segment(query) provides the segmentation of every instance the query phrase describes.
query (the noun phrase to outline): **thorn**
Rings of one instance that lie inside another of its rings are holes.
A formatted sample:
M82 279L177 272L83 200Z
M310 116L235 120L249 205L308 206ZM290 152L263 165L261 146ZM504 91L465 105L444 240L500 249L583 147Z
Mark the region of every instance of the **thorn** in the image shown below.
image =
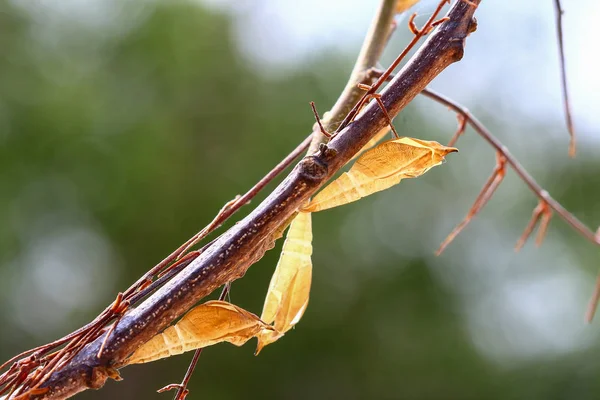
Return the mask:
M456 114L456 115L458 122L458 126L457 130L449 142L447 146L449 147L453 147L461 135L465 132L467 124L467 120L465 116L462 114Z
M573 123L567 80L565 55L562 22L563 11L560 0L554 0L556 20L556 29L559 54L559 61L561 77L561 85L565 118L568 131L570 136L569 151L569 157L575 157L576 151L575 131Z
M364 101L367 101L371 99L375 99L383 113L395 137L400 138L394 126L393 125L392 120L381 98L381 94L375 93L368 93L373 89L372 86L367 85L362 83L358 83L357 86L359 89L366 90L367 92L363 99L367 99Z
M598 302L600 299L600 273L597 277L595 287L591 298L589 302L585 317L585 320L588 324L591 323L597 310Z
M163 393L167 391L174 390L178 390L183 386L180 384L168 384L162 388L157 390L157 393Z
M409 18L408 23L409 30L416 36L420 35L421 32L420 31L416 26L415 22L414 21L417 15L417 13L413 13Z
M199 256L201 252L199 250L195 250L188 253L166 268L157 275L157 279L160 278L179 265L191 259L194 259Z
M314 116L319 127L321 132L325 137L330 138L333 136L325 130L323 126L320 118L313 101L310 102L310 103Z
M117 296L110 309L111 312L116 313L118 312L116 311L120 308L123 301L123 298L124 296L122 292L119 292Z
M431 24L432 30L435 26L436 27L449 20L450 20L450 18L446 16L447 17L443 17L435 21Z
M123 300L123 293L119 292L115 301L108 312L118 315L118 316L114 323L109 329L105 337L97 354L97 358L100 359L108 340L123 316L124 312L128 309L130 304L128 300Z
M462 231L476 215L488 202L504 178L506 171L506 158L501 153L497 153L496 159L497 157L496 165L493 172L484 185L472 206L467 215L454 229L446 238L442 243L436 253L438 257L445 249Z
M144 290L151 285L153 281L151 278L148 278L142 282L138 287L136 290L136 292L140 292Z
M376 101L384 114L391 129L393 133L396 138L400 138L394 126L391 118L387 111L386 107L381 99L381 94L373 94L372 96Z
M535 243L537 248L541 247L542 244L546 235L547 230L552 216L552 212L546 203L545 210L542 215L539 228L538 227L538 232Z
M539 220L540 224L536 240L536 246L540 248L546 233L548 225L552 216L552 211L546 202L540 199L538 204L533 211L532 216L522 235L518 241L515 247L516 252L520 251L530 236Z

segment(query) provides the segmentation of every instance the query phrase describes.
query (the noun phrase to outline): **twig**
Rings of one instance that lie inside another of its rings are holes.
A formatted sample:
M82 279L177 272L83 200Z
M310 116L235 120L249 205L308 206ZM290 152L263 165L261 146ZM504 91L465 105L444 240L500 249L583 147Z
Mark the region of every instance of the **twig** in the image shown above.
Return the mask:
M422 91L422 94L446 106L465 117L469 125L486 141L497 151L505 157L507 162L520 178L538 198L546 202L550 208L574 229L589 241L600 246L600 241L590 229L566 209L557 201L551 197L547 191L542 188L508 150L475 116L471 114L469 110L450 99L428 88Z
M198 348L195 352L193 357L181 383L179 384L171 384L164 387L158 390L158 394L169 390L177 389L177 392L173 400L184 400L189 392L187 386L195 369L199 359L200 355L202 354L203 348ZM231 290L231 283L225 284L221 293L218 299L222 301L228 296Z
M554 5L556 17L556 24L559 53L560 60L561 80L565 117L568 130L570 136L569 153L570 157L574 157L576 153L575 131L573 122L568 90L566 70L566 65L564 47L564 39L562 25L562 17L564 12L561 6L560 0L554 0Z
M505 167L506 163L506 159L504 155L498 152L496 158L497 159L495 168L491 175L486 182L465 218L453 230L442 243L436 252L436 255L440 255L445 249L462 231L477 214L487 203L491 198L503 180L505 176L506 171Z
M354 120L356 116L361 109L365 101L380 88L383 83L386 82L398 65L418 42L422 37L429 33L433 23L444 6L450 0L441 0L433 13L427 21L421 30L416 29L413 33L415 34L411 41L389 67L383 73L367 92L363 95L362 100L358 102L346 116L342 122L336 130L338 132L346 127L350 122ZM413 22L415 14L410 17Z
M550 220L552 210L577 232L589 241L596 245L600 245L600 235L592 231L576 217L550 196L548 192L542 188L524 168L510 153L506 147L500 143L482 123L478 120L465 108L451 100L429 89L424 89L422 94L448 107L454 111L463 115L468 122L479 135L506 158L506 161L522 180L539 199L540 203L544 205L541 210L536 209L542 217L539 232L537 243L541 243ZM594 292L589 302L585 318L588 323L591 322L595 314L600 298L600 275L599 273ZM521 248L523 238L526 238L533 229L532 223L537 221L535 210L530 224L526 229L523 236L517 245L517 249Z
M368 84L372 83L373 78L367 74L377 65L395 27L394 16L396 12L397 0L382 0L363 42L362 46L346 86L331 109L322 119L323 129L327 132L337 132L343 120L359 102L363 98L364 92L357 86L359 83ZM308 150L309 154L316 152L320 144L325 142L326 136L320 133L313 134L313 140Z
M426 87L421 93L426 96L447 107L463 117L472 128L499 153L503 155L507 163L538 198L544 208L534 210L534 214L522 237L517 243L516 251L522 247L525 239L529 236L539 219L535 216L539 213L541 220L537 241L538 245L543 239L553 211L577 232L593 244L600 246L600 227L595 233L591 230L576 217L562 206L559 202L552 198L548 192L542 188L509 151L468 109L448 98ZM585 318L588 323L593 320L600 298L600 273L593 294L589 302ZM373 70L369 73L375 76L383 76L383 71ZM444 242L438 253L450 243Z
M530 236L538 222L541 221L536 239L536 246L540 247L544 238L552 215L552 211L549 207L543 200L539 200L539 205L533 210L532 216L521 237L515 247L515 251L519 252Z

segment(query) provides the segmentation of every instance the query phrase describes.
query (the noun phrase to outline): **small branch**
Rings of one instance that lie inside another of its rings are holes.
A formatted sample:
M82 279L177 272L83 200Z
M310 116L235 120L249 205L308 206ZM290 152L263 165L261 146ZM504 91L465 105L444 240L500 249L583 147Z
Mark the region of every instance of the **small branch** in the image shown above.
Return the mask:
M323 129L328 132L336 132L341 123L349 112L356 106L363 96L364 92L356 86L360 83L364 83L369 84L372 78L367 75L370 70L376 66L388 42L391 32L395 29L394 18L396 8L397 0L382 0L378 9L375 15L365 38L349 79L345 87L330 111L326 113L322 121ZM326 142L326 137L321 133L317 133L313 135L313 140L308 150L309 155L316 152L320 144Z
M562 26L562 17L564 12L561 6L560 0L554 0L554 5L556 17L556 24L559 53L560 60L561 80L565 117L568 130L570 136L569 153L570 157L574 157L576 153L575 131L573 122L570 102L568 90L566 70L566 65L564 47L564 38Z
M506 169L506 159L503 154L497 152L496 159L497 159L495 168L491 175L486 182L465 218L453 230L442 243L436 253L439 256L445 249L463 230L478 213L487 203L491 198L505 177Z
M414 36L410 43L405 48L401 54L397 57L387 70L386 69L379 78L363 96L361 100L348 113L336 131L344 128L354 119L361 109L365 101L379 89L383 83L387 81L401 61L405 58L410 51L418 42L424 36L429 33L435 22L435 19L440 12L442 8L449 0L441 0L436 9L427 21L423 28L419 30L415 28L413 29ZM470 21L467 34L473 29L474 21ZM477 4L468 3L467 5L477 7ZM411 22L414 21L414 13L411 17ZM368 71L364 72L368 75Z
M566 209L558 202L550 196L548 192L541 187L500 141L473 115L465 108L448 98L430 89L424 89L422 94L446 106L465 117L469 125L486 141L506 158L506 161L522 180L538 198L542 200L558 215L574 229L589 241L600 246L600 239L584 224Z
M203 351L203 348L198 348L194 353L193 357L181 383L179 384L169 384L156 392L161 393L170 390L177 389L176 396L175 394L174 400L185 400L185 399L189 393L189 389L186 388L189 382L199 360L199 358ZM229 284L225 284L220 295L218 299L222 301L226 299L230 292L231 288L231 284L227 283Z
M522 237L517 244L516 250L521 248L525 239L529 236L538 220L541 220L537 241L538 245L543 239L553 211L577 232L595 245L600 245L600 228L594 233L584 224L558 202L550 196L548 192L542 188L524 168L510 153L507 147L500 143L484 125L465 108L451 100L429 89L424 89L422 94L448 107L463 116L478 134L500 153L505 157L506 161L537 197L540 203L534 211L531 222L527 227ZM600 275L599 273L593 294L589 302L585 317L587 323L591 322L595 314L600 298Z

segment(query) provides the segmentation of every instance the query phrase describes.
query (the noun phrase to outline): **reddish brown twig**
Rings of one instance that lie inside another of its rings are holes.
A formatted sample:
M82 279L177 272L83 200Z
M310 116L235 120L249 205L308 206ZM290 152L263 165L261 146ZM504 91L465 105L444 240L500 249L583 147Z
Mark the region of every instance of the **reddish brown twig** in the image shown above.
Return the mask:
M463 116L469 125L489 144L506 159L506 164L510 166L520 178L538 198L550 210L554 212L577 232L589 241L596 245L600 245L600 227L596 234L592 231L576 217L562 206L559 202L552 198L548 192L542 188L509 151L469 110L456 102L430 89L426 88L420 93L427 97L449 108L458 114ZM600 274L599 276L596 288L588 306L588 310L586 314L586 320L591 321L594 315L600 299ZM540 227L541 232L538 236L538 242L543 239L551 214L545 211L545 216ZM368 75L375 76L383 76L385 72L376 70L371 70ZM393 79L392 74L389 74L386 79Z
M199 359L200 355L202 354L203 348L196 349L196 350L188 368L181 383L179 384L170 384L156 391L159 393L162 393L166 391L173 390L178 390L173 400L185 400L185 399L189 393L189 389L187 389L187 386L195 369ZM230 293L231 288L231 284L229 283L224 285L223 289L219 297L219 300L225 300Z
M456 142L458 141L459 137L463 135L466 129L467 123L467 121L463 114L457 114L458 126L456 132L448 143L448 147L453 147Z
M555 0L554 2L556 18L556 24L559 53L561 77L561 83L566 123L570 137L569 150L569 156L574 157L576 153L575 131L573 122L568 90L564 46L562 23L562 17L564 12L561 6L560 0Z
M381 95L377 93L367 95L363 103L365 106L370 99L374 99L377 103L379 107L382 111L395 137L400 138L393 124L392 118L390 116L386 108L381 99ZM358 83L357 87L363 90L370 91L372 86L362 83Z
M433 13L427 21L421 30L416 33L411 41L389 67L381 74L379 78L362 97L361 99L346 116L338 128L335 133L338 133L346 127L356 116L370 96L376 93L383 83L388 79L399 64L406 56L410 51L418 42L421 38L431 31L432 26L445 4L449 3L449 0L441 0ZM410 18L414 21L414 16Z
M535 180L525 169L510 152L507 147L502 144L469 110L450 99L430 89L425 89L420 93L444 105L465 117L469 125L487 142L497 151L501 153L506 159L507 164L511 167L520 178L540 200L544 200L550 208L574 229L585 238L596 245L600 245L600 239L584 224L553 198Z
M596 281L593 293L588 304L587 310L585 316L585 320L588 324L592 321L596 312L598 304L600 300L600 274L596 277Z
M484 185L482 189L465 218L453 230L442 243L436 253L436 255L440 255L444 250L462 231L477 214L488 202L504 178L506 171L506 159L503 154L497 152L496 161L496 165L493 172Z
M117 297L110 310L111 314L118 316L113 324L109 329L102 343L98 352L97 357L100 358L108 340L118 324L123 315L130 305L129 300L123 300L123 293L119 292Z
M312 110L317 124L318 124L321 133L328 139L332 137L332 136L324 127L321 121L321 119L316 109L315 104L312 100L310 104Z
M552 212L546 201L540 200L537 207L533 210L532 216L521 237L515 247L515 251L519 252L530 236L538 222L541 221L536 239L536 246L540 247L543 242L552 214Z

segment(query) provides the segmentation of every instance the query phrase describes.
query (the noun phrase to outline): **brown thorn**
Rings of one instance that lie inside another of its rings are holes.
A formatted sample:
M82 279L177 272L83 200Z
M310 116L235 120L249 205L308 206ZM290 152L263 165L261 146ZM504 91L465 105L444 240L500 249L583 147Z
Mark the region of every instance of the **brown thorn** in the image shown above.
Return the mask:
M381 95L379 94L374 94L373 97L379 105L386 118L389 125L393 133L396 138L399 138L399 136L387 111L386 108L381 99Z
M136 292L138 292L142 291L152 284L153 280L150 278L148 278L137 287Z
M597 309L600 298L600 274L598 274L592 296L588 304L588 307L585 316L585 320L587 323L591 323L593 319Z
M386 108L381 99L381 94L373 93L367 93L364 99L368 100L375 99L383 113L395 137L400 138L394 126L393 125L392 120ZM357 87L360 89L365 90L368 92L372 90L372 86L358 82Z
M111 312L116 313L120 308L123 301L123 296L124 296L122 292L119 292L113 304L110 309Z
M436 21L434 21L431 25L432 28L436 27L449 20L450 20L450 18L446 16L446 17L441 18Z
M162 277L181 264L191 259L194 259L200 255L200 251L196 250L188 253L166 268L157 275L157 279Z
M179 389L182 386L179 384L169 384L165 386L164 387L157 390L157 393L163 393L167 391Z
M375 93L381 86L385 82L386 82L395 69L406 56L414 47L423 36L423 32L418 32L409 43L373 85L371 90L365 94L361 100L355 105L340 124L336 130L336 133L341 131L353 121L363 105L366 97L369 94ZM441 0L423 27L429 27L435 20L449 0Z
M417 27L414 21L417 15L417 13L413 13L409 18L408 23L409 30L416 36L420 35L421 33L419 29Z
M121 320L123 316L125 311L129 308L129 302L125 300L121 305L117 312L118 316L114 323L109 329L103 341L97 354L97 358L100 359L107 343L109 338L116 328L118 324Z
M539 247L542 245L544 239L552 216L552 212L549 206L544 200L540 200L533 212L531 218L522 235L518 241L515 247L516 252L520 251L530 236L538 222L539 221L538 233L536 237L536 246Z
M575 131L573 122L567 82L566 67L562 23L562 19L563 11L561 5L560 0L555 0L554 2L556 18L557 40L558 38L559 57L561 76L561 83L566 123L570 137L569 150L569 156L574 157L576 153L576 148Z
M200 355L202 354L203 348L198 348L195 352L193 357L181 383L177 384L168 385L158 391L160 393L163 391L174 389L177 389L177 392L173 400L184 400L189 392L187 386L197 365ZM218 300L224 301L223 300L230 295L231 289L231 282L229 282L224 285Z
M532 216L523 233L517 243L515 247L515 252L519 252L522 248L530 236L542 215L544 211L543 206L544 203L540 200L539 204L536 207L533 211Z
M451 139L448 143L447 147L453 147L461 135L466 131L467 121L463 114L456 114L456 115L458 121L458 125L457 130Z
M496 166L493 172L486 182L466 216L454 229L446 238L435 253L438 257L445 249L462 231L476 215L488 202L504 178L506 170L506 159L502 154L498 153Z
M320 129L320 132L326 137L331 139L332 135L324 129L320 118L313 101L311 101L310 104L311 107L316 121Z
M544 201L544 205L537 236L536 237L536 241L535 243L537 247L541 246L543 242L552 216L552 212L546 203Z

